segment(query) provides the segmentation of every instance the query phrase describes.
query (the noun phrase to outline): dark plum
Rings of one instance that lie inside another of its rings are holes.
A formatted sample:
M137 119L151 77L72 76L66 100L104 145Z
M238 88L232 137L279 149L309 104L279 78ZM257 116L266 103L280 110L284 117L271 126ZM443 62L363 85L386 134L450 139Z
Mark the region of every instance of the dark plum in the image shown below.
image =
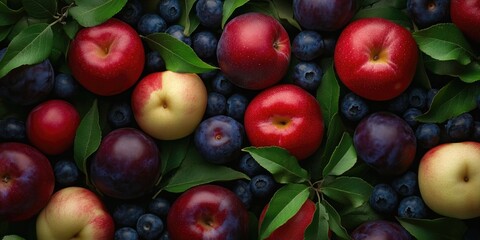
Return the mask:
M386 175L398 175L404 173L410 166L415 158L416 150L416 140L415 135L412 129L403 119L392 113L380 111L371 114L362 119L356 127L354 132L353 141L358 157L376 170L379 174Z
M412 240L411 236L401 225L396 222L384 220L372 220L363 223L354 229L351 234L352 240L380 239L385 240Z
M333 31L338 30L347 24L353 16L356 11L356 0L332 0L328 1L308 0L293 0L293 7L294 17L303 28L311 30L328 31Z
M317 31L305 30L298 33L294 38L292 42L292 52L294 56L303 61L310 61L320 57L324 49L324 43L321 35Z
M302 61L294 65L294 70L292 78L295 85L299 86L307 91L312 94L315 94L320 84L323 75L323 71L317 63L313 62L304 62Z
M450 0L407 0L407 11L415 23L419 28L425 28L438 23L445 22L449 21Z
M156 9L157 9L158 14L169 24L171 24L179 20L181 16L182 10L181 5L179 0L161 0L158 4Z
M90 175L92 182L99 191L110 197L121 199L130 199L139 197L151 191L160 175L160 163L159 150L154 140L144 133L134 128L119 128L108 133L103 139L95 155L90 164Z

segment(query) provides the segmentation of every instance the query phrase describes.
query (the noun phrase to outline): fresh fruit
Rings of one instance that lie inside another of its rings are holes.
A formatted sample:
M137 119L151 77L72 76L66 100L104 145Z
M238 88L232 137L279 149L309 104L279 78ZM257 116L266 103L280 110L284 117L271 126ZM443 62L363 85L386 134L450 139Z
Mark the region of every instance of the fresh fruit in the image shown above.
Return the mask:
M252 194L252 195L258 199L269 199L274 192L276 188L276 183L272 176L269 174L259 174L253 177L252 177L249 183L250 190Z
M441 22L446 22L450 20L450 0L407 0L407 11L412 19L419 28L425 28Z
M217 51L217 55L218 63L222 72L231 82L240 87L255 90L263 89L277 83L283 78L287 71L290 60L291 49L289 36L284 27L274 18L265 14L252 12L237 16L229 21L223 30L218 42Z
M79 87L77 82L70 74L60 73L55 76L54 80L54 84L53 93L58 97L64 99L69 99L75 96L79 90Z
M68 52L68 64L74 78L83 86L88 90L98 95L107 96L118 94L133 86L139 78L144 68L145 56L143 44L137 32L128 24L117 19L113 18L101 24L93 27L84 28L79 31L71 43Z
M211 31L201 31L193 34L192 39L192 47L195 52L200 58L204 59L208 59L214 57L216 57L216 52L218 41L218 40L215 34Z
M131 104L135 119L141 129L153 137L162 140L171 140L183 138L194 132L196 128L201 122L207 106L207 90L202 80L197 74L179 73L169 71L148 74L136 86L132 93Z
M418 125L415 131L415 135L417 140L418 147L419 146L425 149L429 149L439 144L440 142L441 134L441 130L437 123L423 123Z
M170 209L167 219L167 226L170 238L173 240L185 240L208 239L213 240L228 239L233 240L242 239L246 239L248 223L248 214L243 204L235 194L226 188L216 185L203 185L191 188L180 195L173 203Z
M11 116L0 120L0 141L5 142L11 141L16 142L26 142L27 140L26 130L26 126L25 122L16 117Z
M0 220L13 221L20 221L28 219L37 214L48 202L53 192L55 183L53 171L48 158L36 149L24 143L7 142L0 145Z
M399 217L410 218L426 218L427 214L427 209L421 197L420 197L416 195L412 195L401 199L398 205L397 214Z
M342 114L347 120L357 122L363 119L369 112L369 107L366 101L361 97L352 92L348 92L350 93L345 94L341 100L340 111Z
M223 14L223 2L220 0L198 0L195 5L195 13L199 20L200 24L206 27L213 29L220 28Z
M476 42L476 43L480 43L480 33L477 28L480 24L480 15L478 14L480 11L480 0L450 0L450 11L451 21L470 39Z
M320 0L293 0L293 12L295 18L303 28L312 30L331 31L339 30L347 24L356 12L356 1L352 0L332 0L328 1Z
M93 239L104 240L111 240L114 236L114 223L112 218L101 199L93 192L85 188L79 187L67 187L55 192L48 203L43 209L37 217L36 222L36 232L38 240L65 239L71 239L73 238L81 240Z
M248 98L244 95L239 93L235 93L230 96L226 99L226 115L242 123L244 119L244 115L249 102Z
M160 160L158 147L154 141L148 136L139 130L132 128L119 128L108 133L103 139L90 165L90 177L92 182L99 191L108 196L121 199L130 199L139 197L151 191L160 175Z
M315 94L321 82L323 75L323 71L317 63L313 62L299 62L294 66L292 79L294 84L304 89L310 93Z
M163 32L167 29L167 24L165 20L159 15L154 13L144 13L146 14L142 15L137 23L137 30L140 34L145 35L146 35Z
M170 209L171 205L170 201L165 198L161 197L157 197L149 201L148 207L148 211L160 217L165 219L167 216Z
M73 186L73 185L77 184L80 177L80 171L73 160L62 159L56 162L55 163L53 169L54 170L55 182L61 187Z
M418 52L417 45L411 33L405 28L391 21L380 18L365 18L353 22L346 26L341 33L336 44L334 56L334 65L339 78L343 84L353 92L360 96L370 100L375 100L379 101L393 99L405 91L412 81L415 73L418 59Z
M474 218L480 216L480 194L474 190L480 187L480 178L478 178L480 166L480 143L467 141L466 142L446 143L434 147L424 154L420 161L418 171L418 182L421 196L428 207L435 212L441 215L462 219Z
M392 179L391 184L392 188L397 192L400 197L405 197L414 195L418 193L418 183L417 176L416 172L410 170L401 175L396 177Z
M397 210L399 199L397 192L389 185L385 183L380 183L375 185L369 199L369 204L376 212L384 214L390 214Z
M362 223L354 229L351 234L352 240L376 239L389 240L412 240L412 238L408 232L399 224L396 222L385 220L373 220Z
M321 144L324 130L324 123L320 106L316 99L306 91L296 85L290 84L280 84L264 90L253 98L247 108L245 113L244 124L247 136L252 146L276 146L284 148L299 160L305 159L314 153Z
M392 113L380 111L382 112L375 112L362 119L355 129L353 137L353 143L359 158L372 167L380 174L385 175L398 175L404 173L411 165L415 159L416 149L416 139L412 129L403 119Z
M449 137L450 141L458 141L467 140L470 136L473 129L473 117L470 113L466 112L452 118L448 119L448 120L445 125L445 127L446 135Z
M137 222L136 229L138 234L142 239L149 240L153 240L158 239L163 231L164 227L164 224L161 218L151 213L146 213L139 217L139 218Z
M157 5L156 10L161 17L169 24L171 24L179 20L181 16L182 12L182 7L179 0L160 0Z
M80 115L74 106L68 102L63 100L52 99L44 102L32 109L28 115L26 123L26 132L29 140L33 145L46 154L53 155L57 155L63 153L72 147L75 137L77 129L80 123Z
M134 203L125 202L121 203L111 210L113 219L117 227L129 227L136 228L136 225L139 218L146 213L146 209L142 206L138 204Z
M323 39L319 32L310 30L303 30L297 34L294 38L292 42L292 52L295 57L302 61L310 61L320 57L324 50L324 46Z

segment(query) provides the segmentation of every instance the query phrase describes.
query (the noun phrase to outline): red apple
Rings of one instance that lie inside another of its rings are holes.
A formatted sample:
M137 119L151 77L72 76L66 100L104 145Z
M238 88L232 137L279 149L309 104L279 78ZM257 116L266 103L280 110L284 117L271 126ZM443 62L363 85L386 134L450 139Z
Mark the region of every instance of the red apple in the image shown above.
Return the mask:
M54 174L50 163L46 156L33 147L22 143L9 142L7 143L0 143L0 220L15 221L25 220L32 217L40 211L48 202L54 190Z
M129 25L117 19L110 19L99 25L82 29L78 32L74 39L71 43L68 52L68 64L75 79L88 90L96 94L105 96L114 95L122 92L133 86L140 76L143 70L145 59L144 47L140 38L136 31Z
M479 29L480 23L480 0L451 0L450 5L450 13L452 22L469 38L474 41L480 44L480 33Z
M312 221L315 213L316 208L315 204L312 200L308 199L302 206L297 213L284 224L272 232L272 234L264 240L304 240L305 231ZM262 223L269 205L267 204L262 211L259 220L259 227Z
M248 214L243 204L235 193L224 187L212 184L208 184L191 188L180 195L173 203L169 211L167 218L167 227L171 240L199 240L203 239L216 240L226 239L233 240L245 240L248 232Z
M418 59L418 50L417 45L411 33L405 28L389 20L380 18L365 18L353 22L346 26L340 35L337 41L334 53L334 65L339 78L343 84L353 92L360 96L370 100L389 100L401 94L411 83L416 70L416 66Z
M288 68L291 54L290 41L288 34L281 24L274 17L259 13L252 12L237 16L228 22L223 30L217 46L217 59L221 70L232 83L243 88L256 90L265 88L273 85L281 80L286 73Z
M78 112L74 106L65 100L60 100L54 99L43 102L32 109L27 118L26 127L27 136L29 140L33 145L46 154L55 155L63 153L70 148L73 144L76 132L80 122L80 117Z
M264 90L252 99L245 112L244 123L246 133L251 145L258 147L263 146L278 146L286 149L299 160L304 159L313 154L321 144L324 131L324 124L321 110L319 104L315 98L305 90L293 84L280 84Z

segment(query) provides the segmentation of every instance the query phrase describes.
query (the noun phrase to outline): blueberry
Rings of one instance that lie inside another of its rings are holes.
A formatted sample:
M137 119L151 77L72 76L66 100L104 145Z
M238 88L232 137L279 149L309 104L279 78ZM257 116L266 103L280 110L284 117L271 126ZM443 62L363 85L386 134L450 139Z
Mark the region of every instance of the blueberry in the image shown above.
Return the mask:
M420 109L411 107L412 108L409 108L404 112L402 116L405 121L413 128L416 128L419 123L416 119L416 117L417 117L423 114L423 113Z
M119 102L115 102L110 106L107 117L108 122L112 128L116 129L117 128L125 127L129 126L133 123L134 119L133 114L131 107L127 102L121 101Z
M401 94L388 102L387 109L387 110L396 114L401 114L405 112L408 109L409 105L408 94L405 92Z
M223 12L223 2L220 0L198 0L195 7L196 11L196 15L198 18L200 22L200 24L206 27L214 29L219 28L221 25L222 18Z
M194 143L202 157L206 160L213 163L222 164L229 162L237 158L241 153L241 149L243 145L245 134L243 124L228 116L224 115L217 115L206 119L201 122L195 131L194 136Z
M261 199L266 199L270 197L270 195L274 192L276 184L275 185L275 181L273 178L270 174L260 174L251 178L249 186L250 186L250 190L255 197Z
M158 51L150 51L146 53L145 69L147 73L160 72L166 70L166 66L164 61L162 57Z
M212 79L216 76L219 71L218 69L214 69L214 70L207 71L202 73L199 73L200 78L205 81L208 81ZM208 64L208 61L207 62ZM213 64L214 66L214 63Z
M185 35L184 31L184 27L180 25L176 24L168 27L165 31L165 32L169 34L175 38L181 41L190 46L192 45L191 38Z
M160 237L159 240L170 240L170 237L168 232L166 231L164 231Z
M438 89L434 88L432 88L427 91L427 106L429 109L433 101L433 99L436 95L438 93Z
M233 191L238 197L242 202L247 209L250 207L253 199L253 195L250 188L249 182L244 180L237 180L234 184L232 191L233 189Z
M445 128L447 136L453 141L459 141L467 139L470 135L472 131L473 127L473 121L474 123L473 117L470 113L466 112L455 117L449 119L445 125Z
M242 155L242 156L239 160L238 166L239 170L249 176L249 177L253 177L260 174L264 171L264 169L249 153L246 153Z
M227 100L225 96L221 94L216 92L211 91L208 93L207 100L207 105L206 109L205 114L208 117L212 116L221 115L225 113L226 111Z
M227 98L226 105L226 115L231 117L240 122L243 122L244 114L246 110L249 101L248 101L247 97L242 94L238 93L236 93Z
M410 89L408 92L408 96L409 106L414 108L423 109L425 106L426 108L427 98L427 92L425 89L418 87L417 87Z
M206 59L211 58L216 56L216 52L218 41L217 37L210 31L201 31L199 32L195 32L192 37L192 45L193 49L198 56L199 57L203 59Z
M54 81L54 88L53 90L54 94L60 98L66 99L71 98L76 94L79 88L79 86L77 82L70 74L60 73L55 76Z
M369 108L367 102L361 97L357 95L352 92L348 92L341 100L341 105L340 109L342 114L347 120L354 121L358 121L365 117L369 112Z
M370 196L369 201L370 206L377 212L383 214L388 214L392 213L397 209L398 205L398 196L395 190L388 184L384 183L380 183L375 185L373 190Z
M167 27L167 23L165 21L160 15L152 13L147 13L143 15L142 15L137 24L137 29L140 34L144 35L148 35L150 34L163 32L165 31Z
M324 43L321 35L317 31L307 30L303 30L297 34L294 38L292 42L292 53L299 59L303 61L310 61L320 57L324 49Z
M169 24L171 24L179 20L181 16L182 10L181 5L179 0L162 0L158 3L157 7L157 11L160 16Z
M225 76L222 72L218 72L212 80L211 84L212 86L212 90L222 94L226 96L230 95L233 91L234 90L234 86Z
M114 240L139 240L140 238L136 230L131 227L121 227L115 231L114 238Z
M433 123L423 123L418 125L416 130L415 133L417 140L417 144L423 148L428 149L429 149L439 144L441 136L441 130L439 126L437 124Z
M156 197L150 201L148 207L148 211L162 218L165 218L167 215L171 205L169 201L166 199L162 197Z
M419 28L425 28L435 24L448 21L449 19L450 0L407 0L407 11L414 21Z
M400 197L404 197L413 195L417 193L418 191L418 187L417 174L413 171L408 171L403 174L392 179L391 183L390 183L392 187L397 193Z
M131 25L132 26L136 26L140 18L143 14L143 8L142 3L138 0L129 0L122 9L116 16L119 19Z
M63 187L67 186L71 186L75 184L78 180L80 175L80 172L74 161L62 159L62 160L57 161L54 165L54 173L55 179L58 184Z
M5 141L26 142L27 140L26 131L26 127L25 122L16 117L7 117L7 118L0 120L0 141Z
M427 210L426 206L423 201L422 198L416 195L412 195L404 198L400 201L398 205L397 214L399 217L412 218L426 218L427 214Z
M162 219L154 214L148 213L146 213L139 217L139 218L136 225L136 228L139 235L142 239L149 240L158 239L163 231L164 229L164 225Z
M118 226L125 227L123 226L130 227L136 227L137 222L140 216L142 216L146 212L144 207L138 204L130 203L122 203L115 207L113 211L112 216L116 225Z
M319 65L314 62L300 62L294 65L293 79L293 83L311 93L314 94L319 86L323 75L323 72Z

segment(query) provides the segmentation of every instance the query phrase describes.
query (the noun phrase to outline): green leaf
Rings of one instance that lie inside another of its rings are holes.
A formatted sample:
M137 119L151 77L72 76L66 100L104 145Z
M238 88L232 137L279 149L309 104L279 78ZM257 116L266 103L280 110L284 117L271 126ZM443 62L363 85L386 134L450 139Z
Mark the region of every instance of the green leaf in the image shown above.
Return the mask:
M48 21L40 19L33 18L26 16L24 16L18 20L13 26L8 36L7 35L7 39L11 41L11 40L19 34L26 28L33 25L40 23L47 23L48 25Z
M223 29L226 23L236 9L242 6L248 2L250 1L248 0L225 0L223 6L223 13L222 17L221 28Z
M310 193L308 186L303 184L295 184L291 183L284 186L275 192L270 201L269 206L266 211L265 216L259 230L260 239L264 239L268 237L273 231L282 225L295 215L308 198Z
M35 18L44 19L48 19L53 18L53 17L57 12L57 1L55 0L21 0L23 6L28 15Z
M452 80L438 91L433 100L430 109L425 113L417 117L416 120L421 122L440 123L466 112L468 112L476 108L476 98L480 93L480 85L476 83L467 83Z
M6 39L8 35L9 35L13 27L14 26L0 26L0 42Z
M352 21L364 18L378 17L382 18L387 19L398 24L407 28L413 29L412 22L408 15L401 9L395 7L382 5L374 5L372 7L361 9L356 13L352 19Z
M184 33L188 36L192 33L193 33L195 29L199 26L199 21L195 13L191 13L192 10L195 4L196 0L181 0L180 3L181 3L182 13L179 22L180 25L184 26Z
M279 183L300 183L308 181L309 177L308 172L302 168L295 157L288 153L288 151L282 148L273 146L271 147L247 147L242 150L247 152L264 168L272 174L275 180Z
M167 69L173 71L178 72L201 73L211 71L217 69L217 67L212 66L200 59L193 50L192 48L183 42L166 33L157 33L142 37L151 49L159 52L165 62Z
M213 164L208 162L202 158L192 143L190 145L187 154L182 163L170 179L167 184L163 189L169 192L178 193L183 192L192 187L208 183L219 181L227 181L239 179L248 179L248 176L240 172L225 166Z
M427 56L426 55L425 63L425 67L434 73L440 75L446 75L450 76L457 77L464 82L471 83L475 82L480 80L480 63L477 61L473 61L467 65L463 65L455 61L442 61L436 60Z
M413 81L415 83L412 83L427 89L431 89L431 86L429 77L427 73L424 61L424 56L423 54L419 52L419 55L415 73Z
M99 113L98 109L97 100L95 99L89 111L85 115L82 119L77 130L76 135L74 141L74 158L78 168L84 173L87 173L86 164L87 160L91 154L92 154L97 150L100 145L102 136L101 130L99 122Z
M340 142L333 152L329 162L323 171L323 176L332 175L336 176L341 175L353 167L357 161L357 157L355 149L353 145L352 137L347 133L349 132L344 132L340 141Z
M465 38L461 31L452 23L441 23L412 33L412 34L418 45L421 51L435 59L443 61L448 61L452 60L464 65L470 64L472 58L475 54L469 43Z
M68 48L69 44L69 39L66 35L65 33L59 25L54 25L52 31L53 29L53 36L54 34L51 53L49 58L52 62L52 64L56 63L59 61L63 61L65 56L67 55Z
M321 202L329 216L328 222L329 226L332 231L338 238L339 239L350 240L350 237L348 231L342 226L342 222L341 217L335 208L331 205L325 200L321 200L323 201Z
M319 177L323 176L323 171L340 141L342 136L346 129L338 112L335 112L332 116L326 129L326 135L324 138L325 143L320 151L321 153L320 157L315 161L318 165L309 169L312 176L315 176L315 179L319 179Z
M424 219L402 218L397 218L400 224L411 234L417 239L428 240L452 240L463 239L464 234L467 229L466 224L462 220L450 218Z
M354 207L350 205L346 205L344 208L339 211L342 221L343 226L348 229L352 229L361 224L365 222L375 220L382 219L382 216L377 213L373 210L368 202L366 202L360 206Z
M305 240L329 239L328 234L329 236L329 229L328 222L329 218L328 214L324 205L323 205L319 202L316 203L316 208L313 219L311 223L307 228L305 232Z
M77 32L79 31L80 27L80 26L77 21L73 20L69 21L67 21L63 26L63 28L65 32L70 39L74 39L74 36L75 38Z
M325 195L336 202L354 207L358 207L367 202L371 194L373 187L368 183L361 178L353 177L342 177L334 178L334 180L324 183L321 188L320 191Z
M23 13L23 8L16 10L9 8L7 4L3 2L0 2L0 26L6 26L11 25L15 23L22 17Z
M178 168L182 162L185 158L189 147L191 142L189 137L187 137L176 140L161 141L159 144L160 152L160 157L162 161L162 175L167 173L174 169Z
M3 240L22 240L26 239L22 237L17 235L5 235L7 236L3 236L2 239Z
M46 59L50 54L53 42L53 33L50 25L43 23L32 25L24 29L16 36L11 41L4 56L0 61L0 78L4 77L10 71L20 66L25 65L36 64Z
M283 20L282 19L287 21L287 22L298 30L302 30L301 26L299 24L294 17L292 3L291 1L279 0L274 0L272 1L274 5L274 6L277 11L279 20Z
M75 0L76 5L69 9L69 13L81 26L86 27L91 27L102 23L111 18L116 14L124 7L128 0Z
M259 222L257 217L254 213L249 211L248 214L249 215L248 222L248 239L258 239L258 227Z
M340 87L337 80L332 62L324 74L321 81L319 88L317 89L316 98L320 105L321 106L322 114L324 120L325 126L328 126L331 118L332 120L332 116L338 112L339 101L340 95Z

